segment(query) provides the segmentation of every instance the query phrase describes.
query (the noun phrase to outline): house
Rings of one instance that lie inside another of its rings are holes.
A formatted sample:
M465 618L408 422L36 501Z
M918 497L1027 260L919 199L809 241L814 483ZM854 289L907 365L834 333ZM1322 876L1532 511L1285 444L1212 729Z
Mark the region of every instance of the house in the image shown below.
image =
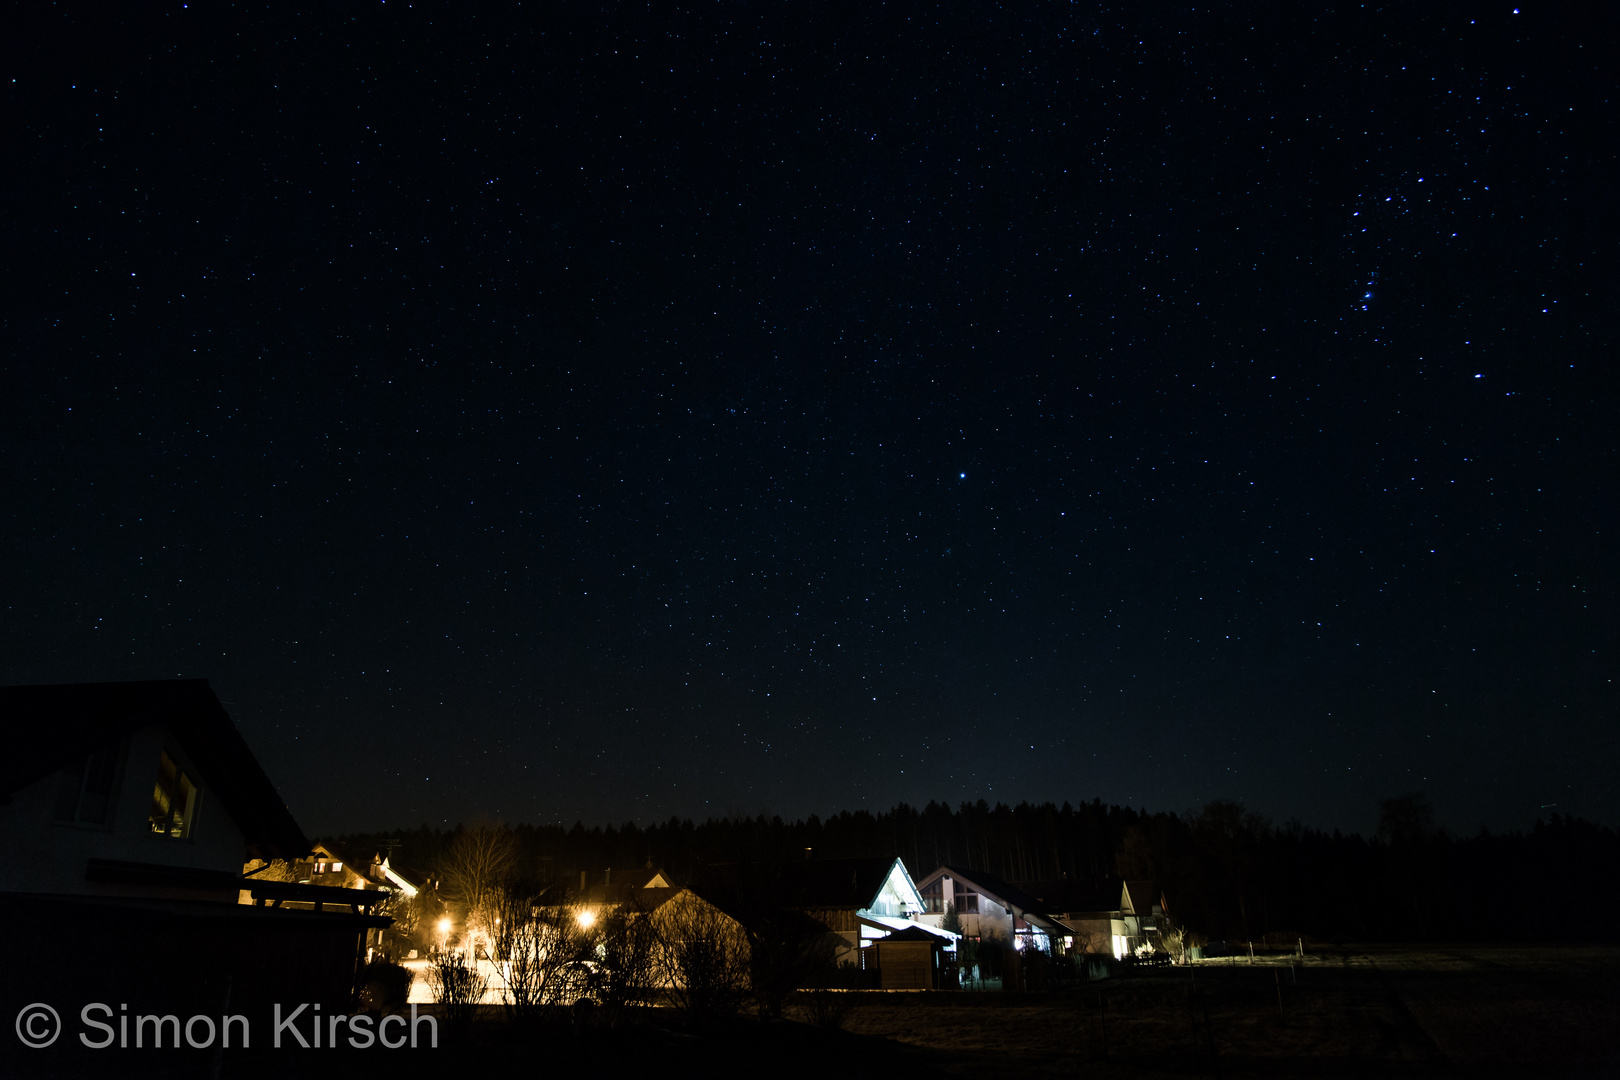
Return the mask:
M581 927L589 928L616 914L650 921L654 931L647 943L650 949L644 974L648 986L667 991L683 989L683 968L697 956L707 965L706 975L731 981L737 990L749 986L751 943L747 929L736 918L650 864L641 870L625 872L604 871L600 880L593 881L590 872L581 871L578 891L554 885L538 898L538 904L553 914L576 919Z
M1144 946L1153 946L1169 910L1162 890L1156 882L1142 880L1124 881L1121 892L1119 924L1115 929L1115 955L1122 957Z
M298 899L296 895L278 891L279 907L290 910L323 910L333 894L314 891L321 889L338 889L376 893L369 905L387 912L391 918L400 912L391 901L411 899L430 883L425 875L397 870L386 855L377 852L368 857L355 857L333 842L317 842L304 858L279 866L256 859L244 864L240 904L263 904L266 897L254 898L254 886L275 889L271 882L284 880L286 875L307 889L301 892L307 899ZM409 919L389 929L373 928L365 940L366 959L389 958L409 956L423 944L411 932Z
M136 998L175 1012L189 1004L217 1014L221 1001L346 1000L365 931L389 922L369 914L365 893L276 882L243 882L244 859L298 861L311 846L213 692L202 679L0 688L0 728L10 748L0 765L0 917L30 932L13 936L7 959L15 971L61 972L76 997L91 1001ZM306 911L281 910L278 904L291 899L319 901ZM244 887L253 903L239 904Z
M1048 920L1056 925L1053 937L1054 947L1060 952L1094 955L1115 953L1114 941L1120 915L1119 906L1123 883L1119 878L1077 879L1028 882L1023 885Z
M374 853L367 857L358 857L342 848L333 841L316 842L308 855L290 866L296 880L308 884L364 890L377 890L394 893L405 898L415 897L428 880L423 875L393 867L389 857L381 853Z
M925 909L924 900L901 858L825 859L810 859L775 864L710 868L699 875L699 891L748 924L752 913L779 918L782 912L794 912L807 918L806 925L820 933L834 962L882 972L878 982L886 988L905 988L890 982L910 980L881 969L882 954L872 947L897 933L921 928L953 960L957 934L918 921Z
M942 866L924 877L916 886L925 902L925 911L919 921L934 928L942 925L947 908L953 904L962 924L964 936L982 941L997 941L1019 950L1032 949L1045 953L1051 953L1053 938L1061 934L1059 925L1048 913L1046 905L1022 888L1013 885L988 872L970 868Z
M1130 881L1112 877L1096 879L1025 882L1021 887L1044 917L1056 927L1051 940L1062 951L1124 958L1156 940L1166 909L1162 892L1156 883L1142 880Z

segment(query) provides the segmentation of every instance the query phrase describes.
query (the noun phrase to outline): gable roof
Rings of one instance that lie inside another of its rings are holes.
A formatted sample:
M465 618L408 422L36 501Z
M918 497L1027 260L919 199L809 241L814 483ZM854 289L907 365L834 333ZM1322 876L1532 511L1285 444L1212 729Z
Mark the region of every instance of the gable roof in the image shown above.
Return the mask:
M0 687L0 730L10 751L0 761L0 798L8 799L13 793L55 773L103 745L155 724L167 727L197 767L210 792L242 830L251 853L260 859L300 859L311 846L205 679Z
M1055 909L1019 886L1015 886L986 871L963 867L941 866L923 878L921 882L928 883L946 875L970 889L1016 911L1017 915L1027 921L1034 920L1044 928L1047 924L1047 916Z
M947 874L957 881L979 893L997 900L1002 900L1022 911L1043 911L1041 903L1033 896L987 871L955 866L942 866L925 877L923 881L930 882Z
M742 888L768 895L779 905L803 909L861 909L871 907L878 898L899 858L851 858L847 859L806 860L743 866L717 866L708 868L697 876L697 881L718 893L730 893Z
M1123 881L1116 877L1105 877L1079 880L1069 879L1023 883L1024 890L1037 901L1036 910L1061 915L1065 913L1120 911Z
M1161 890L1156 882L1145 880L1125 881L1121 893L1121 911L1139 916L1152 915L1154 906L1160 906L1163 911L1163 899Z

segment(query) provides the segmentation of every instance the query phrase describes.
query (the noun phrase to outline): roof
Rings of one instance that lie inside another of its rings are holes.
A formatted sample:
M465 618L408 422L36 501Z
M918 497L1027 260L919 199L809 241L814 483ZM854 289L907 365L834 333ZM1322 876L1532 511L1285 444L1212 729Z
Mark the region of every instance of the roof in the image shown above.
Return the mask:
M954 942L962 936L953 932L910 920L887 916L869 915L860 917L861 922L873 927L887 932L888 936L879 940L912 940L935 939L946 942Z
M8 798L15 792L57 772L103 745L155 724L168 727L210 787L210 797L218 800L243 832L250 852L259 859L298 859L308 852L311 845L205 679L0 687L0 726L9 750L0 763L0 798Z
M1076 912L1093 912L1116 911L1120 909L1122 882L1117 876L1076 880L1070 879L1022 883L1025 891L1033 897L1038 905L1035 910L1057 914Z
M623 872L612 884L601 883L590 885L578 899L590 904L634 904L646 910L654 910L682 890L669 873L650 867Z
M1163 904L1161 889L1157 883L1149 880L1125 881L1121 894L1121 909L1138 916L1152 915L1154 906Z
M807 913L838 911L853 913L874 906L899 859L895 858L849 859L806 860L775 863L710 866L694 876L692 891L747 927L770 925L772 934L794 936L825 932L822 920Z
M943 873L985 895L998 900L1004 900L1021 912L1040 912L1046 909L1036 897L988 872L970 868L943 866L927 876L924 880L931 880Z
M861 909L871 907L878 898L896 862L897 858L853 858L841 859L793 861L750 868L770 887L772 896L781 904L803 909Z
M939 932L920 924L913 924L903 929L897 929L886 937L877 940L881 942L927 942L934 945L945 945L958 937L947 932Z

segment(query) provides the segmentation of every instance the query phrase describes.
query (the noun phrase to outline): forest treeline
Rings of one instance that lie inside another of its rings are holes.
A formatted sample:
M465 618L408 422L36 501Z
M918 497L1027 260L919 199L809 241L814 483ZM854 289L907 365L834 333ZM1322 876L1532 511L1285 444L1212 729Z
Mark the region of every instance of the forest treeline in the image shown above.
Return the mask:
M520 872L537 881L575 881L585 871L594 885L608 869L633 870L650 862L681 879L706 866L807 858L902 857L915 877L943 864L980 868L1015 883L1114 876L1159 882L1175 920L1199 938L1214 941L1308 938L1320 941L1612 940L1620 935L1620 832L1583 820L1556 814L1525 832L1455 837L1436 827L1431 806L1421 793L1383 800L1377 832L1371 838L1272 822L1232 801L1214 801L1190 813L1150 812L1101 803L1022 804L899 805L877 814L863 810L788 822L779 817L735 815L699 823L676 818L648 826L507 825L518 843ZM396 832L348 835L336 841L354 854L387 848L399 867L431 875L464 826L441 830L424 825Z

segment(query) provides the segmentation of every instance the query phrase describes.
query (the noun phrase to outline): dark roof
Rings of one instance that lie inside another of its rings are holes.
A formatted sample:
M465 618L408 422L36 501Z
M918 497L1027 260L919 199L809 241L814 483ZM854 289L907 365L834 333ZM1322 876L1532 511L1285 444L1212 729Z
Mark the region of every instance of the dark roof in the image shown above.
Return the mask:
M896 861L892 858L851 858L708 867L694 876L693 887L698 894L724 908L735 903L735 898L742 895L768 898L771 905L800 909L859 909L869 907L879 893Z
M1162 893L1158 884L1150 880L1134 880L1126 882L1135 915L1144 916L1152 915L1153 905L1162 905Z
M951 875L954 880L961 881L978 891L998 900L1003 900L1021 912L1039 914L1050 909L1035 897L1019 887L1013 885L986 871L952 866L945 866L940 868Z
M1039 906L1034 910L1058 914L1072 912L1113 911L1120 908L1122 880L1116 877L1077 880L1070 879L1021 883L1025 891L1033 897Z
M627 871L615 872L612 884L599 883L587 886L582 898L585 902L595 904L615 904L634 903L652 910L680 891L681 887L671 874L659 869L638 868ZM667 888L647 888L649 882L660 876L670 884Z
M295 859L307 854L311 846L205 679L164 681L0 687L0 732L5 736L8 751L0 761L0 798L9 795L58 771L103 745L151 725L166 725L199 770L209 788L243 832L253 857Z

